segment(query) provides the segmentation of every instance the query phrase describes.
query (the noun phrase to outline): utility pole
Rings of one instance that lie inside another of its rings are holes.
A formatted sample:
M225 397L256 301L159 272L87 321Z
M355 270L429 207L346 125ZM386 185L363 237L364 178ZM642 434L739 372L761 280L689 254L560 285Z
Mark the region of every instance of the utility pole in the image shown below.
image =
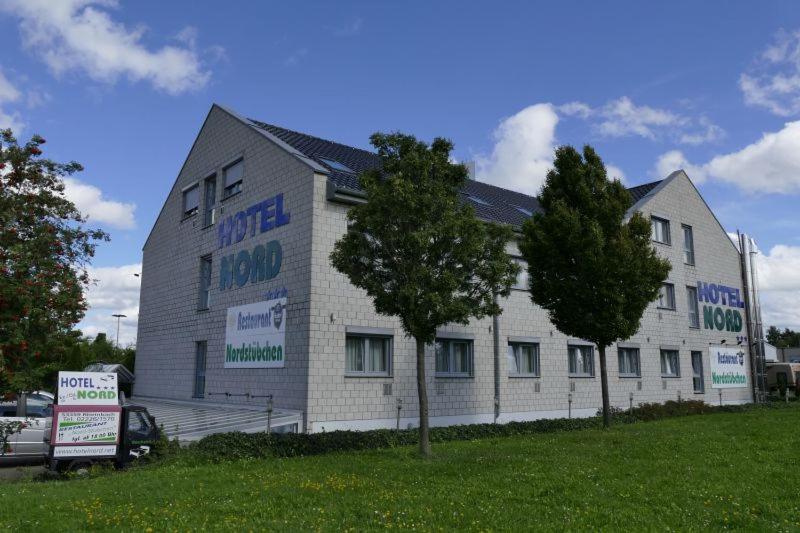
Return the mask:
M122 314L113 314L112 316L116 318L117 318L117 324L116 343L116 347L119 348L119 335L120 323L120 319L126 317L126 315Z

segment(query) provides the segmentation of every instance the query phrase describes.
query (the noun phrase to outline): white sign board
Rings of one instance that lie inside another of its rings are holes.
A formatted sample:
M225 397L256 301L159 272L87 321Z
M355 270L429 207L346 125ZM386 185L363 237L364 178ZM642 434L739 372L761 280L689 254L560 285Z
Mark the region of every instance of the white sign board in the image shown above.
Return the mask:
M58 377L58 405L119 405L117 373L87 372L71 372L61 371Z
M224 368L283 368L285 360L286 297L229 308L227 314L224 363Z
M723 388L744 388L748 386L748 372L745 349L739 346L712 346L709 347L709 353L712 388L720 389Z
M55 447L53 451L53 457L58 458L85 457L112 457L116 455L117 449L117 445L104 445L102 446L90 445L84 446L65 446Z
M53 443L58 445L67 444L89 444L96 443L117 444L119 436L120 420L121 411L71 412L60 411L56 413L56 426Z

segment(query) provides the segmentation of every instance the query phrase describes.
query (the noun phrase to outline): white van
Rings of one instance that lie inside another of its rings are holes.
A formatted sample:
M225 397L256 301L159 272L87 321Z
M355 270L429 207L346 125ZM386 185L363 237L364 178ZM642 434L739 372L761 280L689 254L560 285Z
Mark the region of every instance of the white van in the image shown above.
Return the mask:
M16 401L0 402L0 422L20 422L24 425L21 431L10 436L8 440L6 451L0 450L0 466L10 464L23 462L42 461L47 457L49 448L46 442L52 427L52 414L54 399L54 394L43 391L36 391L31 393L21 394Z

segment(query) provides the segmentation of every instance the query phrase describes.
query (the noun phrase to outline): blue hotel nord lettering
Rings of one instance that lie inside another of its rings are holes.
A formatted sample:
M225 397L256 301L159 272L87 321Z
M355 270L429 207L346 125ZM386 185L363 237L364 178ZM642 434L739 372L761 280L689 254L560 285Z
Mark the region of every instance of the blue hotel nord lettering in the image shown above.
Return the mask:
M274 278L280 271L282 260L282 249L279 241L273 240L263 245L259 244L250 250L242 250L235 254L231 254L222 257L220 267L219 290L226 290L234 287L239 288L248 283L256 283ZM284 212L283 194L278 194L220 221L218 233L218 248L221 249L244 240L248 233L254 238L257 229L261 234L290 223L290 212Z
M744 303L741 298L739 289L721 285L698 282L698 300L712 305L703 305L703 320L705 329L736 332L742 331L743 325L742 315L738 309L744 308ZM735 309L724 309L717 304L733 308Z

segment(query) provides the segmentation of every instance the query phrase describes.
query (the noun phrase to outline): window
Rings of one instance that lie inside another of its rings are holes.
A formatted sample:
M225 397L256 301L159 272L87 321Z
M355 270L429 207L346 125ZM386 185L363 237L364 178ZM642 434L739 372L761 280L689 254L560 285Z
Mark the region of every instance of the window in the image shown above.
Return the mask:
M467 377L472 375L473 345L472 340L463 340L437 339L435 344L436 360L436 374L442 376L448 376Z
M691 356L693 376L693 389L695 393L704 393L703 363L703 352L699 351L692 351Z
M207 341L198 341L196 345L195 373L193 397L198 398L204 398L205 382L207 346Z
M466 193L461 193L463 194L472 202L479 205L487 206L491 206L491 203L479 197Z
M684 243L684 263L690 265L695 265L695 258L692 227L687 225L682 226L683 231Z
M183 191L183 218L188 217L197 213L199 205L199 187L197 183Z
M326 165L331 168L331 169L349 173L356 173L352 169L341 163L332 159L324 158L319 159Z
M676 310L675 302L675 298L674 285L669 283L664 283L658 297L658 308L663 309L672 310Z
M638 348L624 348L620 347L618 350L619 374L622 377L640 377L640 356Z
M700 328L699 318L698 296L696 287L687 286L686 288L689 323L690 327L695 328Z
M516 376L529 376L536 377L540 376L539 349L539 345L535 343L509 343L508 350L508 357L509 375Z
M651 217L652 231L652 240L664 244L671 244L670 231L670 226L668 220L656 217Z
M662 377L680 377L679 360L679 352L675 350L662 349L660 353Z
M520 266L520 271L517 275L517 277L512 287L514 289L525 290L529 290L528 279L528 266L527 262L520 258L512 258L515 263Z
M392 341L391 337L375 336L355 336L347 335L346 340L346 361L345 370L346 374L367 375L390 375L391 363L391 351Z
M205 227L215 223L214 211L216 200L216 175L215 175L205 179L204 192L204 219L203 223Z
M223 169L224 185L223 200L238 193L241 191L243 176L243 160L240 160Z
M212 257L210 256L205 256L200 259L200 272L199 301L198 308L201 310L209 309L211 301L212 268Z
M594 369L593 346L580 346L570 345L568 348L569 370L570 377L594 377Z

